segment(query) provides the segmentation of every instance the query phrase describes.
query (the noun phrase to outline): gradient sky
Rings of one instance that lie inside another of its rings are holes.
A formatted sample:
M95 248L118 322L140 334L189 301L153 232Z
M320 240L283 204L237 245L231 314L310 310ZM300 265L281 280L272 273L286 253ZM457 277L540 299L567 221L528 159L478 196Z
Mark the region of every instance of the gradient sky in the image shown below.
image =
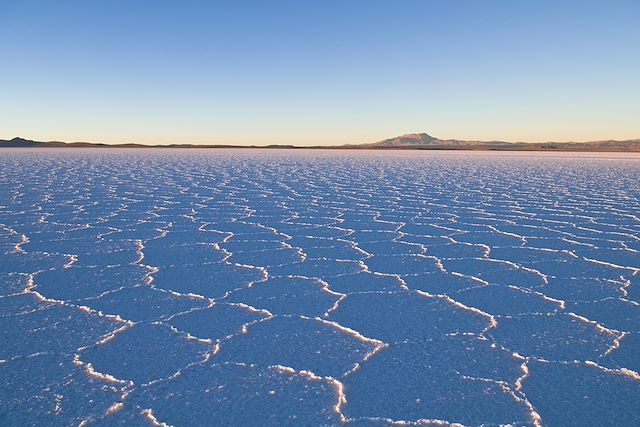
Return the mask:
M370 142L411 132L424 132L443 138L521 141L623 139L640 138L640 0L540 0L304 1L58 1L0 0L0 140L20 136L31 139L120 143L344 144Z

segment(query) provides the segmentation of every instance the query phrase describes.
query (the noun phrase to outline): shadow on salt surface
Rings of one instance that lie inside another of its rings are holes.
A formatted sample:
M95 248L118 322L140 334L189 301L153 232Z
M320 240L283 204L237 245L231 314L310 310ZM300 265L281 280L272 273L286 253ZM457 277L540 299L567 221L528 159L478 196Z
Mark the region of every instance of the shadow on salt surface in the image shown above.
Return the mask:
M183 370L180 376L134 391L131 400L141 408L152 408L152 413L159 421L172 425L226 425L230 426L255 425L290 425L295 426L310 425L339 425L338 414L333 410L336 403L335 389L330 382L319 379L311 379L306 376L271 367L260 367L232 364L195 366ZM135 418L136 411L130 411Z
M352 233L348 236L349 239L362 244L365 245L368 243L377 242L384 242L391 241L396 238L400 235L398 232L389 230L380 230L375 229L371 230L357 230Z
M365 258L365 254L355 249L350 242L342 241L335 241L334 246L332 247L304 247L304 253L310 258L327 258L345 260L358 261Z
M409 246L414 246L417 248L421 245L426 247L447 245L452 243L451 237L441 236L432 236L408 234L404 234L398 239L392 242L374 242L365 244L366 247L370 247L370 245L381 245L399 243ZM382 252L378 255L383 255L386 253ZM400 230L400 231L404 231L404 227ZM388 254L394 254L392 252Z
M107 291L112 291L122 288L131 287L145 283L148 269L134 265L123 265L125 266L101 267L78 267L74 266L64 269L49 270L37 274L34 279L38 291L50 298L69 301L76 301L96 297Z
M323 290L323 284L317 279L295 278L275 278L255 284L250 288L246 288L233 293L228 301L243 303L259 308L265 309L274 314L303 315L312 317L320 316L328 310L332 308L340 296Z
M290 239L286 239L286 243L287 243L295 247L308 248L324 248L329 250L335 247L337 242L335 238L321 237L312 236L306 235L302 235L292 234ZM351 236L339 236L337 237L348 239L352 239Z
M2 255L2 262L0 262L0 274L9 273L24 273L28 274L34 272L58 267L66 262L66 258L62 255L56 254L26 253L8 253Z
M22 292L28 285L28 274L24 273L0 273L0 296L4 296Z
M640 332L632 332L625 335L623 339L620 342L620 347L613 352L601 359L599 363L609 367L618 368L627 368L640 373Z
M617 298L612 298L599 301L585 302L571 302L567 303L567 309L577 314L595 321L608 328L627 331L640 332L640 305Z
M585 365L531 362L529 366L530 374L523 385L523 390L536 407L546 426L629 426L640 425L640 412L636 409L640 407L640 382L623 375L607 373L594 367Z
M370 272L359 272L352 274L348 274L334 277L328 280L332 291L344 293L365 292L388 291L398 291L402 289L402 282L397 276L391 276L377 275Z
M459 231L453 230L436 224L420 223L407 223L399 230L412 236L403 236L403 241L407 237L422 239L426 238L429 239L441 238L443 236L450 236L454 234L459 234ZM444 242L440 239L435 241ZM430 242L425 241L425 244ZM428 220L430 218L424 218Z
M147 240L157 238L162 235L162 231L157 230L158 224L154 224L142 229L119 229L108 235L106 239L110 241L124 241L143 240ZM119 225L125 225L125 223Z
M396 231L401 224L400 222L391 222L394 221L401 221L397 218L389 218L381 220L379 211L373 211L366 213L365 209L361 208L362 212L356 211L348 212L339 217L343 221L339 224L341 227L360 230Z
M3 254L6 253L10 253L14 248L16 244L21 242L21 234L7 225L8 222L5 221L4 220L0 226L0 250ZM4 215L0 214L0 218L4 218Z
M491 247L491 258L508 260L526 267L534 267L534 263L561 262L574 262L576 258L564 252L552 251L542 246L543 250L534 245L528 246L506 247Z
M234 239L250 241L259 240L282 240L282 236L269 229L264 228L257 224L241 220L224 223L219 225L225 227L221 231L233 233ZM207 230L211 229L216 230L218 225L214 224L206 228Z
M166 321L179 330L202 339L221 340L230 335L240 333L245 325L258 321L267 317L265 314L242 307L223 303L219 303L208 308L194 311L178 315Z
M235 252L232 255L229 259L230 262L246 265L267 266L267 267L276 266L284 264L288 264L302 261L301 257L296 249L284 248L280 248L278 249L266 249L257 251Z
M612 269L607 266L600 265L580 259L570 261L565 260L557 261L532 262L530 267L544 271L545 274L559 279L580 278L587 278L615 280L619 278L623 270Z
M474 307L494 315L513 315L527 313L550 313L557 312L560 308L559 302L554 302L544 299L544 297L512 286L490 285L460 291L455 294L455 299L463 304Z
M639 274L629 279L629 289L627 289L627 298L630 300L640 304L640 274Z
M338 329L332 324L315 319L292 317L277 317L251 326L246 334L241 334L222 344L220 352L211 360L215 363L230 362L256 364L261 366L284 365L298 370L308 370L317 375L324 376L340 377L364 360L370 352L379 347L379 343L369 340L365 341L351 333Z
M566 314L531 314L508 317L498 317L498 327L488 332L498 344L502 345L525 356L532 356L557 360L595 360L609 348L617 337L617 334L601 331L594 323L588 323Z
M612 249L608 251L604 251L595 249L586 249L580 248L575 251L577 255L583 257L613 264L632 268L640 270L640 254L637 252L619 249Z
M430 258L420 255L410 256L377 256L365 260L365 264L369 267L369 270L381 273L392 274L398 274L403 275L441 271L438 262L435 258Z
M55 306L55 304L41 301L36 298L33 294L23 293L18 293L4 297L0 297L0 318L32 313L31 312L38 310L43 310Z
M83 301L83 304L107 314L119 315L122 318L133 321L149 321L163 318L198 307L203 307L207 306L208 302L202 299L196 299L160 291L146 285L143 285L132 288L128 288L104 295L99 298L92 300Z
M528 238L528 245L535 247L542 247L550 249L574 251L583 247L586 245L590 247L594 244L600 244L600 242L587 239L583 239L570 235L566 235L560 238L552 238L548 237L540 238Z
M226 255L222 252L215 249L212 244L181 244L169 245L164 242L164 238L145 242L143 251L144 255L143 264L159 267L179 266L188 265L200 266L213 263L219 263L223 261Z
M449 244L437 245L428 245L427 255L431 255L440 258L477 258L485 256L487 250L487 246L472 245L459 243L447 243Z
M455 306L443 298L428 298L413 292L407 292L385 293L380 292L374 293L349 295L341 304L339 310L331 314L330 319L335 321L342 325L356 330L368 337L378 339L388 343L399 342L406 340L424 340L452 333L479 333L491 324L490 319L486 316Z
M622 287L622 283L596 278L552 278L549 278L549 285L539 290L544 292L547 296L567 301L584 301L601 300L607 298L618 298L623 296Z
M499 246L519 246L524 242L521 238L510 235L497 233L494 231L473 231L454 235L456 241L467 243L476 244L484 244L492 247Z
M101 416L120 396L115 388L105 385L105 383L86 374L81 367L75 365L66 357L55 355L38 355L33 357L17 359L6 364L0 364L0 383L4 384L0 391L0 399L2 406L0 413L0 424L4 426L49 425L79 425L83 419Z
M293 230L297 226L301 225L304 226L310 226L309 228L329 227L333 225L337 225L342 226L335 217L330 217L316 216L306 215L303 217L298 217L287 220L287 224L291 224Z
M37 240L37 234L35 238L31 233L28 242L21 246L26 252L67 253L76 253L83 248L95 250L97 245L93 245L93 241L88 241L82 238L70 239L65 238L58 240Z
M35 242L30 235L30 242L22 246L27 252L35 251L56 252L62 254L72 254L76 255L78 259L74 265L77 266L111 266L129 264L135 261L138 257L136 252L136 248L134 243L130 241L117 241L99 240L91 239L87 240L83 239L63 240Z
M405 256L421 254L424 252L422 246L415 244L410 244L402 243L403 239L398 241L368 242L363 243L357 242L358 246L375 257L380 256L388 256L390 255Z
M513 395L495 380L515 380L518 376L519 363L507 353L489 348L488 343L474 339L448 337L419 344L395 344L372 358L355 374L344 379L345 393L349 397L343 411L349 417L380 417L411 421L422 419L438 419L475 425L484 424L529 423L529 414L525 405L515 399Z
M153 246L164 247L200 245L209 245L222 242L227 236L227 234L216 230L201 230L197 229L183 230L176 230L177 226L170 227L166 226L162 228L170 231L162 237L157 239L145 241L145 246L147 245L151 248L155 247ZM168 217L173 220L176 218Z
M273 249L271 250L282 248L282 240L249 241L240 240L235 238L233 238L219 245L223 247L223 248L233 253L241 253L251 251L266 250Z
M154 422L149 418L146 412L143 412L142 408L129 404L130 397L124 402L116 402L112 407L108 409L108 412L100 417L96 417L86 424L89 426L108 426L145 427L154 426Z
M531 288L536 288L544 286L546 284L542 275L532 271L524 270L500 261L481 258L476 258L472 259L447 259L441 260L446 270L477 277L487 282L502 285L508 285L512 284L520 287Z
M30 204L30 212L17 210L14 214L15 221L2 221L2 223L14 226L19 226L24 233L34 237L34 241L45 240L55 240L67 235L73 238L73 233L84 227L85 222L77 223L67 223L51 221L40 222L41 214L36 208L36 204ZM58 204L57 208L62 207ZM49 215L47 218L51 218Z
M355 273L361 271L360 265L355 261L347 261L328 259L308 259L303 262L299 262L275 266L269 268L269 274L272 276L299 276L324 278L333 277L345 274Z
M229 231L233 232L233 238L242 241L267 241L280 242L286 239L283 235L277 234L270 230L266 230L262 228L257 228L256 226L256 231L250 231L246 229L240 229L244 231L238 231L238 229L233 226L231 231L229 225L224 225L223 230L227 232ZM243 226L248 228L247 224L242 224ZM236 224L235 222L230 224Z
M71 353L80 347L94 344L100 337L117 329L123 325L106 318L90 314L73 307L54 305L41 310L32 311L27 314L19 314L14 316L0 317L0 338L2 342L0 349L0 359L9 359L19 356L24 356L41 352L54 353Z
M98 249L89 253L78 253L78 249L70 253L76 254L78 259L74 266L82 267L83 266L102 266L109 265L113 266L130 264L136 261L138 257L134 246L131 242L127 242L127 248L121 250L117 250L100 252L100 245L96 245ZM123 243L122 246L126 246Z
M123 332L117 334L110 340L86 350L80 354L82 361L91 363L97 372L110 375L120 380L132 381L137 384L149 382L170 376L188 364L204 360L212 350L212 345L192 339L171 331L167 325L140 323Z
M154 276L153 286L164 290L202 295L211 298L221 298L230 291L246 287L251 282L262 279L263 275L259 270L220 263L202 265L197 268L187 265L180 265L162 268Z
M451 294L466 289L484 285L480 281L467 277L445 273L441 271L434 272L406 275L402 278L411 289L421 290L428 293L437 294Z
M286 234L291 234L293 238L289 243L297 245L298 241L296 236L302 236L302 241L306 237L311 237L317 239L323 239L332 241L338 238L347 238L351 239L350 231L348 230L336 227L308 227L302 226L299 231L283 228L285 230L289 232Z

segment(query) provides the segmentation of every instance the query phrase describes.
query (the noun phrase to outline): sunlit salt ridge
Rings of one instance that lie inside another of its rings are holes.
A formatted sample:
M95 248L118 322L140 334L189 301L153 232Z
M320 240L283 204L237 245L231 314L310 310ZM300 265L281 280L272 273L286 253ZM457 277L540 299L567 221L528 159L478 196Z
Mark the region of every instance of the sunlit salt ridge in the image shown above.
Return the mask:
M14 151L0 154L0 370L3 425L97 424L198 425L551 425L632 425L640 423L640 283L640 158L591 154L577 159L560 155L264 151Z

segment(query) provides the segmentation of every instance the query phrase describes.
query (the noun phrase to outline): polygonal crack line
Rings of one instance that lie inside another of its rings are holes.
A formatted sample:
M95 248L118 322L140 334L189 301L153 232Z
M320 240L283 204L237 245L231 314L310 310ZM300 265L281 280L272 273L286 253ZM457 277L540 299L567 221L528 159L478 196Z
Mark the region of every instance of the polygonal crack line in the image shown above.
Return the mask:
M210 351L205 352L201 360L194 361L183 366L173 373L164 377L154 379L145 383L136 384L134 381L117 378L110 374L101 372L96 370L91 362L84 362L81 358L81 352L106 344L117 336L116 335L130 329L133 325L113 332L109 334L95 344L78 349L73 355L73 364L84 370L88 376L101 381L120 386L121 396L119 401L113 403L104 413L103 417L111 415L122 409L130 393L139 387L149 387L159 383L172 381L181 376L183 371L192 367L198 366L202 366L206 363L220 351L220 343L205 339L201 339L182 332L171 326L160 322L152 322L151 324L167 326L169 330L185 339L200 342L198 343L209 345L213 344Z

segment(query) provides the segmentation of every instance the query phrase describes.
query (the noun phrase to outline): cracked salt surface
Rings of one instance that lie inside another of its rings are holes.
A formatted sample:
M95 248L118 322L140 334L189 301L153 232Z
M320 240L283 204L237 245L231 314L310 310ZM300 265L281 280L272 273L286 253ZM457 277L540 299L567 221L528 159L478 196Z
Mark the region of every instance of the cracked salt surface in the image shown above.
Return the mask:
M577 156L546 154L209 150L2 150L0 160L0 424L5 425L486 425L640 425L640 157L603 154Z

